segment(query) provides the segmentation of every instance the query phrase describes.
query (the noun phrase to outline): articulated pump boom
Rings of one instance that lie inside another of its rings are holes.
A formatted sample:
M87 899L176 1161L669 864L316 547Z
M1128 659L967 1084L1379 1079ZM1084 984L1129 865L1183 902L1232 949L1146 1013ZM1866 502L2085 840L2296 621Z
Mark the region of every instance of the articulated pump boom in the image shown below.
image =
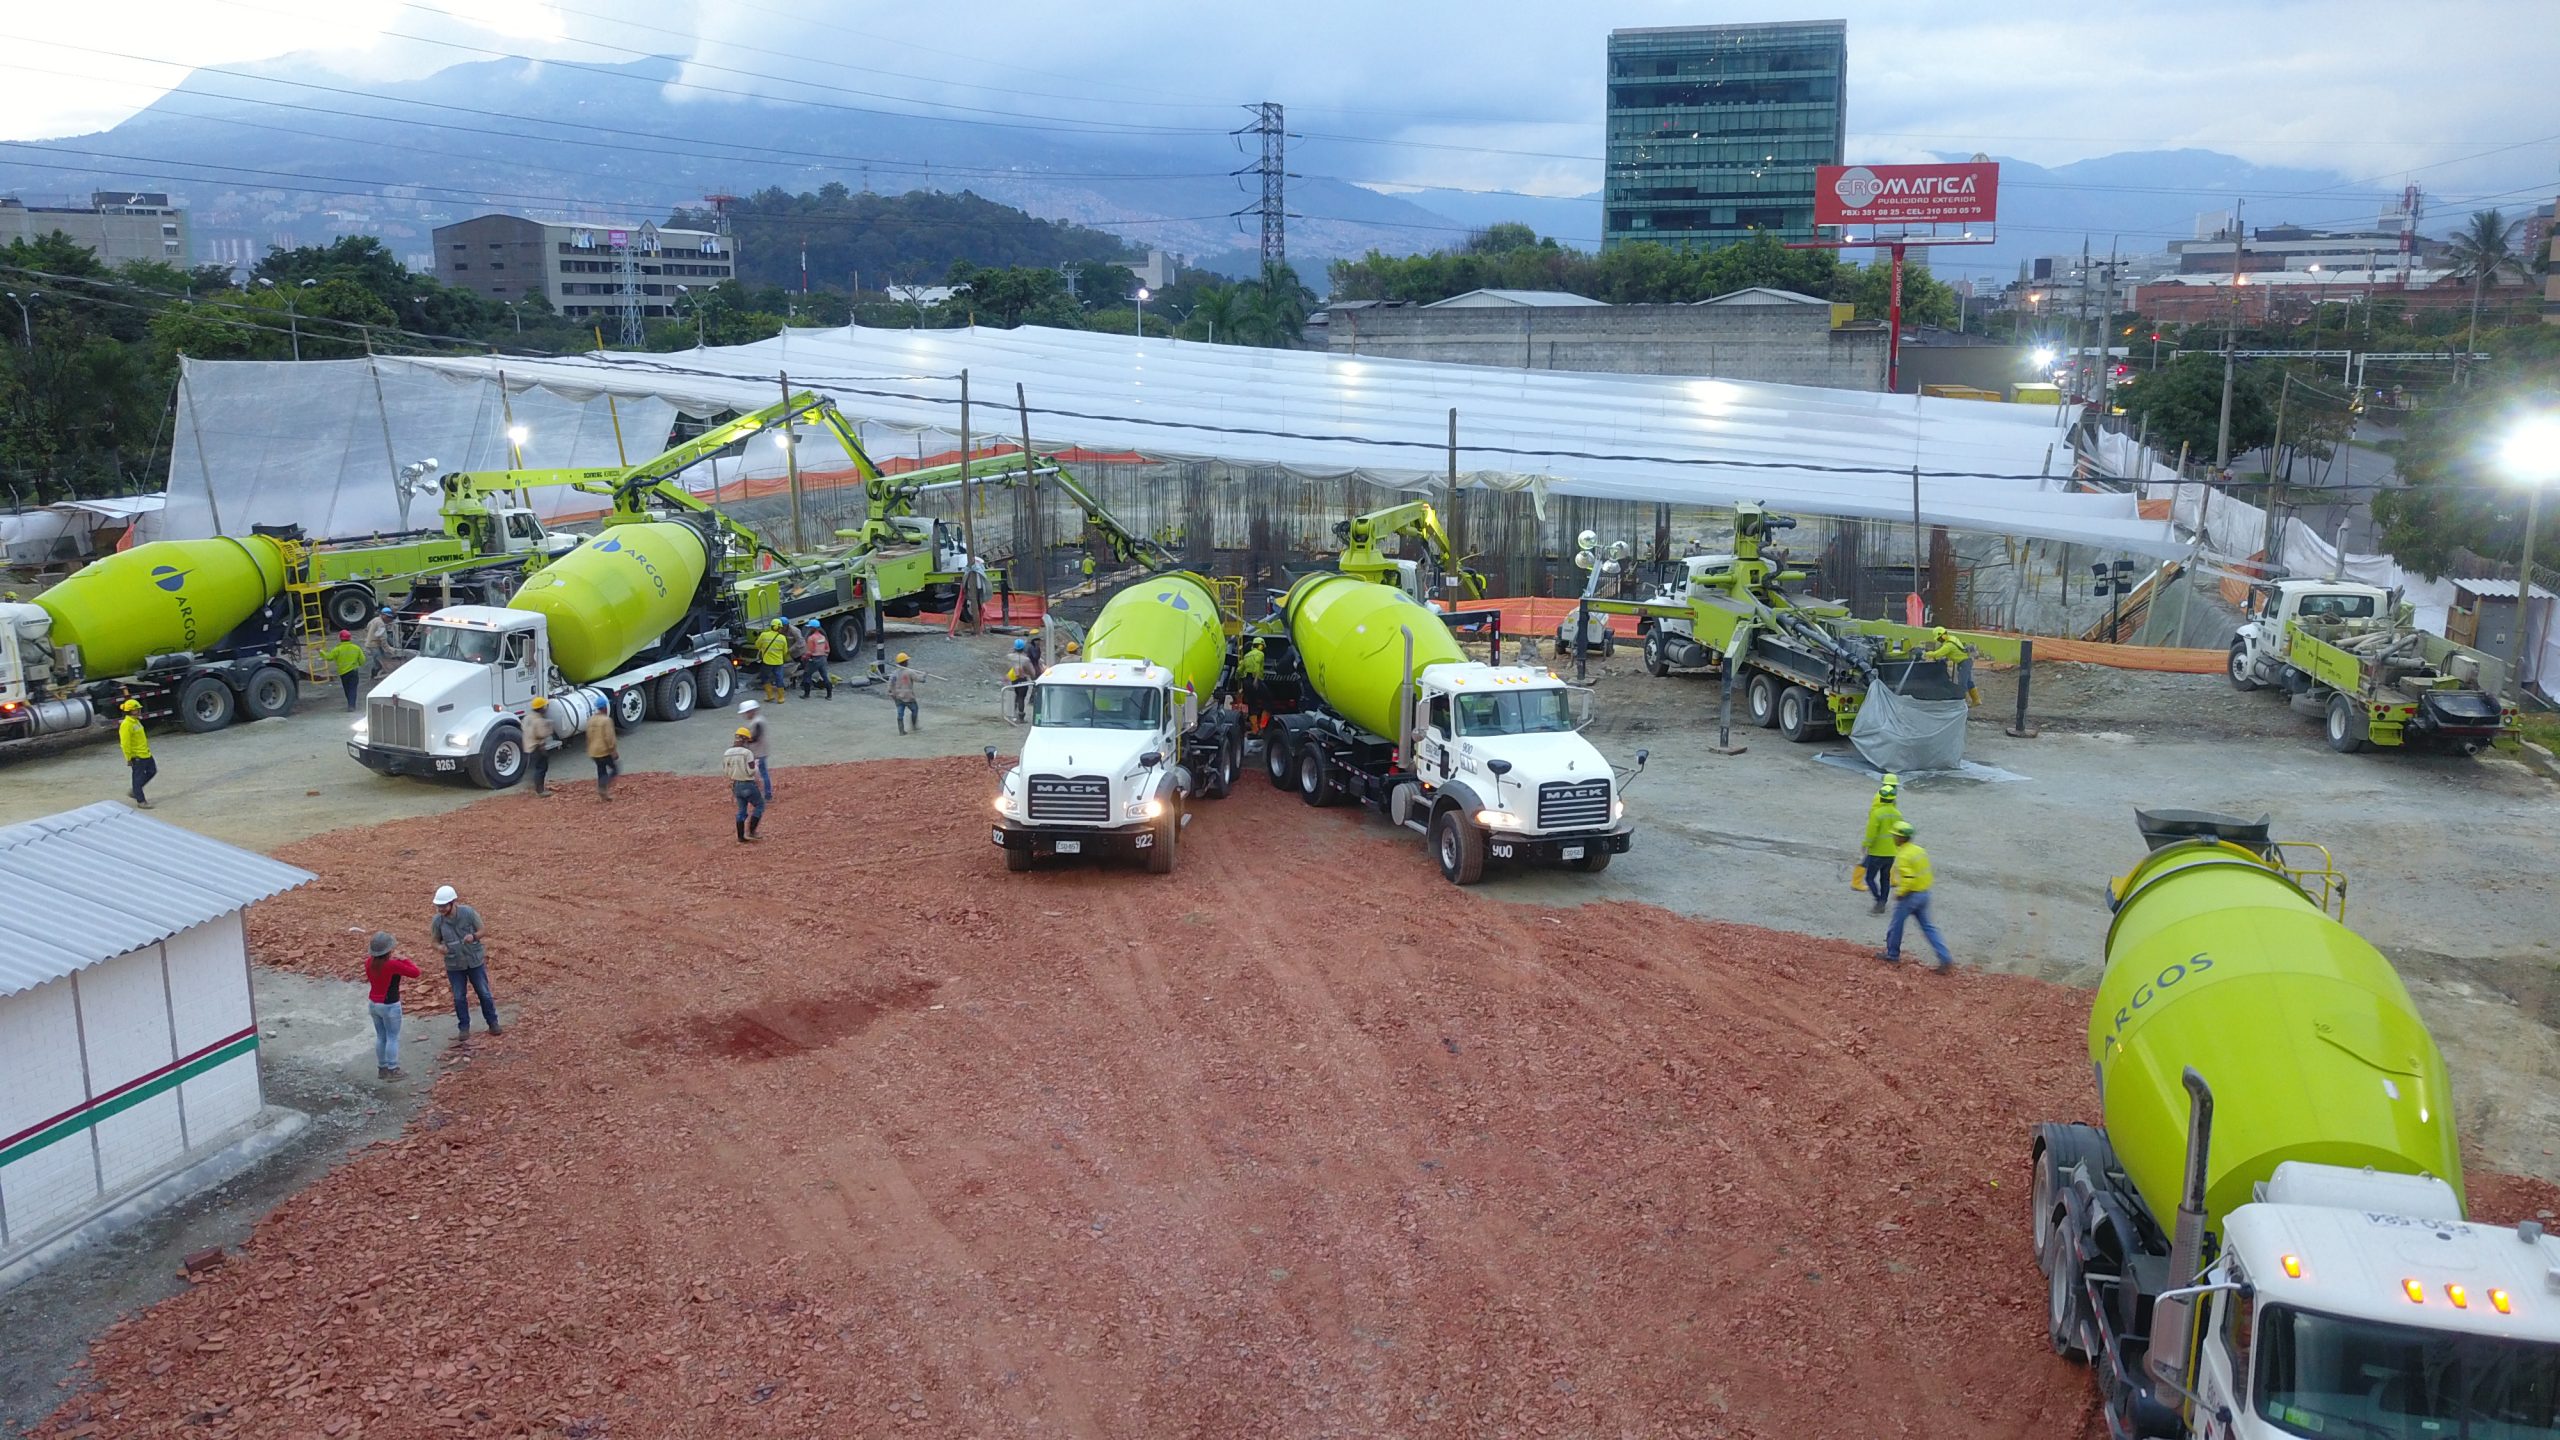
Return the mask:
M1465 567L1430 503L1414 501L1370 512L1336 525L1336 536L1344 545L1338 565L1342 573L1356 578L1401 589L1414 598L1427 602L1434 598L1417 561L1390 556L1379 550L1379 540L1391 536L1412 536L1444 580L1473 602L1483 600L1488 592L1484 575Z
M2266 821L2166 810L2138 817L2152 853L2112 888L2116 909L2087 1039L2106 1123L2039 1125L2032 1148L2034 1228L2055 1349L2095 1367L2110 1437L2560 1436L2560 1247L2530 1221L2512 1231L2465 1222L2449 1080L2441 1057L2391 964L2323 907L2343 902L2344 884L2319 848L2271 841Z

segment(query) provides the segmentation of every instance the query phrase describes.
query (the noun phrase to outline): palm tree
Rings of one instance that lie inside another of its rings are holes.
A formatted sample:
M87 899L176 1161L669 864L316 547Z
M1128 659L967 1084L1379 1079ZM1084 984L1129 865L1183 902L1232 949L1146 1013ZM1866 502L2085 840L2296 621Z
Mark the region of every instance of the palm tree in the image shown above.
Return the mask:
M2470 357L2476 350L2477 322L2485 287L2503 271L2520 270L2514 250L2515 228L2496 208L2473 213L2467 226L2451 237L2450 248L2454 272L2472 279L2469 331L2462 366L2467 377Z
M1229 344L1243 343L1243 329L1252 298L1249 287L1242 285L1211 285L1202 287L1189 319L1206 325L1206 339L1215 343L1223 331Z

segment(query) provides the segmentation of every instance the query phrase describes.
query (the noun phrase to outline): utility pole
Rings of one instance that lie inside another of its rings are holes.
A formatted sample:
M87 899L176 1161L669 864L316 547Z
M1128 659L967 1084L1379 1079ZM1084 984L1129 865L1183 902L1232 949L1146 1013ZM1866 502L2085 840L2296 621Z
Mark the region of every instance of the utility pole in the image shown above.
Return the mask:
M2236 368L2235 333L2239 301L2241 270L2245 231L2242 202L2235 200L2233 247L2233 265L2230 289L2230 305L2226 312L2226 330L2224 350L2224 368L2218 431L2216 470L2226 470L2229 463L2232 409Z
M2074 343L2071 355L2074 394L2083 393L2083 382L2085 378L2088 305L2088 287L2090 260L2088 238L2084 236L2083 255L2077 278L2078 285L2073 326Z
M1286 264L1285 235L1285 143L1286 135L1282 105L1275 102L1260 102L1244 107L1256 117L1253 122L1231 133L1238 135L1253 134L1260 139L1260 156L1256 163L1237 169L1235 175L1255 174L1260 180L1259 200L1233 214L1258 213L1260 223L1260 260L1265 276L1275 267Z

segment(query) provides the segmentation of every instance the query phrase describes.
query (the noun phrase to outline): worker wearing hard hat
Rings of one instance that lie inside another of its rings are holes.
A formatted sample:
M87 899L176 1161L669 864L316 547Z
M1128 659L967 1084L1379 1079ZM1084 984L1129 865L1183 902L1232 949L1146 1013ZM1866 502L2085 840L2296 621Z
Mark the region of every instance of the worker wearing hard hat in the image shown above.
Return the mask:
M1950 675L1966 692L1969 702L1979 704L1980 696L1973 679L1973 651L1970 645L1954 636L1945 626L1933 628L1931 645L1923 653L1922 659L1947 664L1950 668Z
M785 699L786 672L784 668L789 659L790 641L782 620L777 617L757 634L755 642L756 655L763 672L764 698L778 702Z
M802 697L808 699L813 687L823 687L824 698L832 699L833 679L829 666L831 655L830 643L819 621L811 619L803 623L801 636L802 648L798 678Z
M460 903L457 891L449 884L438 887L432 898L436 913L430 924L430 939L441 948L459 1030L459 1039L468 1040L471 1027L470 1000L475 994L489 1034L502 1034L487 976L481 918L473 907Z
M351 631L343 629L338 632L337 642L324 653L324 658L331 664L344 692L346 709L351 712L357 710L365 655L363 648L357 644Z
M730 783L736 807L735 820L736 837L741 844L755 841L767 803L765 791L759 783L761 761L754 749L757 732L745 724L733 730L732 744L722 753L722 772Z
M1894 829L1904 818L1898 808L1898 776L1888 772L1882 778L1868 812L1863 842L1862 879L1873 901L1872 914L1885 913L1895 857Z
M901 651L894 659L894 666L887 679L887 693L893 704L899 735L907 734L911 724L920 732L921 726L916 696L919 677L910 666L910 656Z
M1894 902L1884 948L1876 957L1890 964L1899 964L1901 943L1906 920L1915 920L1936 957L1935 971L1945 973L1953 967L1950 954L1930 915L1935 874L1926 851L1915 842L1916 828L1906 820L1894 823L1891 832L1895 850L1891 874Z
M531 701L522 726L522 736L530 768L531 792L537 798L550 798L547 782L551 748L557 743L557 731L549 715L549 702L546 697L536 696Z
M770 766L770 750L769 731L757 700L749 699L738 705L739 728L745 737L747 746L754 758L762 799L769 802L773 794Z
M141 714L142 706L138 700L129 697L121 703L122 718L118 727L121 750L129 770L131 799L136 807L142 809L153 808L145 796L145 787L156 775L157 769Z

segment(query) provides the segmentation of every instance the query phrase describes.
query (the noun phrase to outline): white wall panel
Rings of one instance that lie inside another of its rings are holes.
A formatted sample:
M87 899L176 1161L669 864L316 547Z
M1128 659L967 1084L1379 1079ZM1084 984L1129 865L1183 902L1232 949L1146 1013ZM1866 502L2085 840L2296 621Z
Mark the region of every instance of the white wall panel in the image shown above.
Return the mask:
M190 1055L251 1025L250 992L241 912L234 912L175 935L164 943L168 964L169 993L175 1021L177 1054Z
M80 971L73 979L78 991L93 1099L134 1080L169 1064L173 1057L160 950L155 944Z

